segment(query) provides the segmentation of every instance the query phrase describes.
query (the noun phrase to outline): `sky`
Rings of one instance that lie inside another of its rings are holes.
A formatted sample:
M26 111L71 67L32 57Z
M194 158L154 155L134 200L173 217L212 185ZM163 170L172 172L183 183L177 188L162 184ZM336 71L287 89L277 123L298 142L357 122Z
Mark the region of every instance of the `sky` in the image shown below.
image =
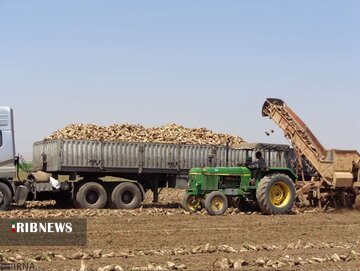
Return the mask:
M280 129L269 119L261 116L262 105L267 97L281 98L303 119L326 148L353 149L360 150L360 126L359 122L360 84L360 1L204 1L176 0L156 1L84 0L70 1L0 0L0 85L1 105L14 108L15 122L16 153L31 153L33 142L41 140L56 130L72 123L92 123L103 125L126 122L151 126L177 123L189 127L206 127L215 131L239 135L249 142L287 143ZM274 129L274 134L266 137L265 130Z

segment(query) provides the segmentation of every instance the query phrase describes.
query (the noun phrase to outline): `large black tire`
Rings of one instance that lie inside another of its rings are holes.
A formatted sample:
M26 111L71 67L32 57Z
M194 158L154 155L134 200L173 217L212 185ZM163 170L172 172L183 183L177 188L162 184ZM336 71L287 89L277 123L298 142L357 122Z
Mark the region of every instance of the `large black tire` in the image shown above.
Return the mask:
M193 195L185 195L185 198L184 196L181 206L182 204L183 209L189 212L193 212L200 211L203 207L204 204L202 199Z
M121 209L135 209L139 207L142 201L142 196L141 191L137 185L133 183L128 182L124 182L116 186L112 193L111 198L112 203L116 208Z
M7 210L10 204L12 199L12 195L11 191L7 185L3 183L0 183L0 210Z
M260 208L264 214L284 214L289 212L292 208L294 204L296 193L295 187L294 183L290 177L284 174L277 173L279 174L269 175L271 176L265 176L260 182L256 191L256 197Z
M87 209L100 209L104 208L107 202L107 193L105 189L101 184L94 182L90 182L82 184L76 194L76 206L80 208Z
M218 191L214 191L212 192L206 196L205 201L205 208L210 215L223 215L226 211L228 207L228 201L226 197L222 192Z

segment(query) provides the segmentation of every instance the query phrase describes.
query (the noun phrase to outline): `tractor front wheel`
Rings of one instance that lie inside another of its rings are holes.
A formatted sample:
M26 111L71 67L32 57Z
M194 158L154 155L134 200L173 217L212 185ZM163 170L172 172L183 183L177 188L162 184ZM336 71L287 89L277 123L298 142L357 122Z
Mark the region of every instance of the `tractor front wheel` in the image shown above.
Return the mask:
M205 208L210 215L223 215L226 211L228 207L228 201L225 195L219 191L214 191L212 192L206 196L205 201Z
M193 212L200 211L203 207L203 200L199 197L197 197L193 195L185 195L184 199L183 197L182 205L183 209L189 212Z
M296 193L294 184L290 177L284 174L276 174L269 176L265 176L260 182L256 191L256 195L258 203L260 208L264 214L281 214L288 213L292 208L294 204Z

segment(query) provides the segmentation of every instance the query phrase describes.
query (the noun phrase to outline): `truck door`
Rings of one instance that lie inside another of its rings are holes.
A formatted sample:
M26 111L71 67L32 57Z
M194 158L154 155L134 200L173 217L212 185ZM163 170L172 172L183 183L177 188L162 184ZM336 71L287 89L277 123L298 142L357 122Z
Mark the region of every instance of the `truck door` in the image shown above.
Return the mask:
M11 178L15 177L16 172L14 162L15 152L14 133L13 116L13 112L11 108L7 107L0 107L0 178Z

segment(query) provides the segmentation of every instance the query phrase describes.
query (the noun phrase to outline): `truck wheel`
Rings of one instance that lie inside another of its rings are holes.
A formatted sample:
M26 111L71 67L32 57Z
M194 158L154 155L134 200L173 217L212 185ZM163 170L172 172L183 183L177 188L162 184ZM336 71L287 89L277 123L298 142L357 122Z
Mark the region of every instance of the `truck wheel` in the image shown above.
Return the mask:
M139 188L136 184L128 182L124 182L116 186L112 193L111 198L112 203L117 207L115 208L124 209L134 209L139 207L141 203L142 199L142 197L141 192Z
M264 214L281 214L288 213L292 208L294 204L295 198L296 193L294 184L290 177L284 174L276 174L269 176L265 176L260 182L256 191L256 197L260 208Z
M79 208L90 209L100 209L104 208L107 202L107 194L105 189L101 184L94 182L90 182L83 184L79 189L76 195L76 204Z
M12 195L11 191L7 185L3 183L0 183L0 210L6 210L10 204L11 203Z
M189 212L194 212L199 211L202 209L204 204L202 199L193 195L185 195L185 198L184 196L181 206L182 204L183 209Z
M206 196L205 201L205 208L210 215L220 215L224 214L228 207L228 201L225 195L219 191L214 191L212 192Z

